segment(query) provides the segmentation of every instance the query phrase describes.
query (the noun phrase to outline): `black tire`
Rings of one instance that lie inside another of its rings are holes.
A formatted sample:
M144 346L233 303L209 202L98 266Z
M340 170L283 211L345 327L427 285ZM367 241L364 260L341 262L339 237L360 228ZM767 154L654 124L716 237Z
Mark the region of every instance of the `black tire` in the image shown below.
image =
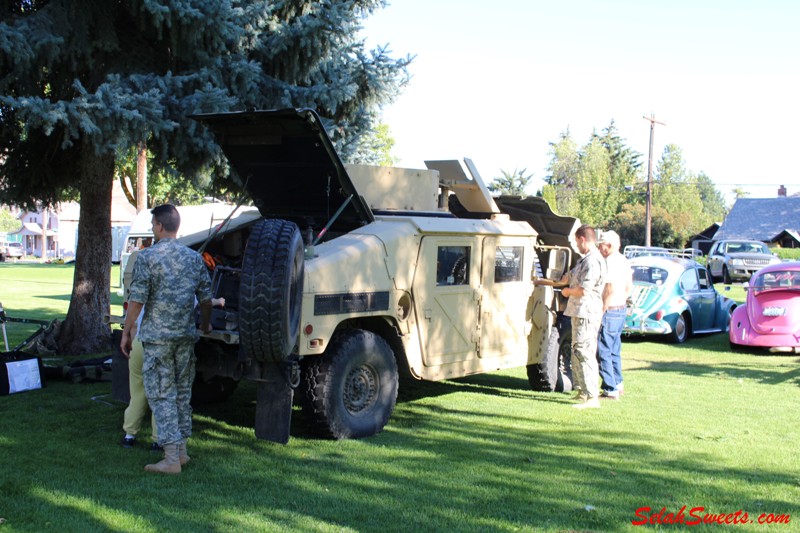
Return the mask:
M369 331L355 329L345 331L334 338L323 356L305 358L303 366L302 385L304 396L304 409L311 419L318 433L338 439L367 437L380 432L389 420L395 406L398 390L398 368L392 349L382 337Z
M202 405L221 402L228 399L238 387L239 382L233 378L220 376L216 376L206 380L201 373L197 373L192 388L192 397L191 401L192 405Z
M572 390L571 362L572 348L571 328L567 325L561 328L553 327L549 338L544 360L540 363L527 366L528 379L532 389L541 392L568 392Z
M670 334L670 339L673 343L680 344L684 343L689 338L691 325L690 324L690 320L687 313L683 313L677 317L675 326Z
M451 273L453 280L453 285L464 285L467 280L467 255L461 255L455 262L452 268Z
M239 316L240 344L248 356L263 362L281 362L287 360L295 350L299 337L304 271L304 245L299 228L293 222L267 219L256 224L251 232L243 260L240 287Z
M722 271L722 275L723 283L729 286L732 282L727 266L723 266Z

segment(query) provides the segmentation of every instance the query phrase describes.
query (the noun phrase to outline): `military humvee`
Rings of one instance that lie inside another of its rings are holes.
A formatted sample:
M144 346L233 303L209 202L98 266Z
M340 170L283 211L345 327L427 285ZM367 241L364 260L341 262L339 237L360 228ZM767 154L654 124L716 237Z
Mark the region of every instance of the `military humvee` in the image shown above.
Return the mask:
M428 161L424 170L343 165L318 116L312 110L281 110L195 116L211 128L263 218L234 220L206 243L205 235L182 237L184 243L197 249L200 242L215 259L212 285L216 296L226 297L226 309L215 311L213 332L202 337L196 347L198 377L194 392L224 398L241 378L258 382L255 429L257 437L287 443L294 390L320 433L336 438L360 438L380 432L393 413L401 374L414 379L435 381L527 365L530 384L536 390L569 390L569 330L560 313L565 303L556 289L531 283L536 278L559 279L576 258L570 239L578 224L575 218L556 216L541 198L491 197L471 161ZM129 261L126 289L134 258Z

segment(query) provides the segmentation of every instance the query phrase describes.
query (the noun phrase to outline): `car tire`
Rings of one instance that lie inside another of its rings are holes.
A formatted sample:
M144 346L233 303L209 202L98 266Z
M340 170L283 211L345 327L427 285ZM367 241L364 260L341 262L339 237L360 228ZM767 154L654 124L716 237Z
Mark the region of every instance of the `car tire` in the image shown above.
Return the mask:
M571 362L572 346L571 329L568 324L564 327L552 327L542 363L527 365L527 373L530 385L534 391L543 392L568 392L572 390Z
M310 417L317 433L337 439L368 437L380 432L388 421L394 409L398 391L398 369L394 354L387 341L373 332L353 328L336 335L322 357L306 357L303 362L302 381L304 410Z
M723 266L722 271L722 275L723 283L729 286L732 282L727 266Z
M676 323L670 334L670 338L673 343L680 344L684 343L689 338L691 325L688 313L684 312L677 317Z
M290 358L296 348L299 336L304 270L304 246L300 231L296 224L283 220L265 219L253 226L243 258L240 287L239 310L240 343L246 355L263 362L283 362Z

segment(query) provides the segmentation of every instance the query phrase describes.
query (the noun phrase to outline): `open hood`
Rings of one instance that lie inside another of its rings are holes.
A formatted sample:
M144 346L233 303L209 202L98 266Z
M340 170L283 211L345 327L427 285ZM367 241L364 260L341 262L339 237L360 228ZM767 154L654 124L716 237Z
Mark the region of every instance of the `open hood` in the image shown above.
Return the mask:
M342 206L347 203L339 216L328 230L333 233L346 232L374 220L372 212L357 192L331 142L318 115L311 109L289 109L283 110L253 111L198 115L192 117L210 127L231 164L245 184L248 192L264 217L288 219L295 222L302 228L313 226L318 232Z

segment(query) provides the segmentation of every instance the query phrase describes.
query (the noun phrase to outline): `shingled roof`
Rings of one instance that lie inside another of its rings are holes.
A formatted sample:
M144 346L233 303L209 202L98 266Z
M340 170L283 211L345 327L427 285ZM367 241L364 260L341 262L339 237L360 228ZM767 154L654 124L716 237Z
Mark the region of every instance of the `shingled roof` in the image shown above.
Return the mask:
M800 197L796 196L789 197L765 198L738 198L722 225L714 236L714 240L727 239L752 239L767 242L784 230L796 232L800 232Z

